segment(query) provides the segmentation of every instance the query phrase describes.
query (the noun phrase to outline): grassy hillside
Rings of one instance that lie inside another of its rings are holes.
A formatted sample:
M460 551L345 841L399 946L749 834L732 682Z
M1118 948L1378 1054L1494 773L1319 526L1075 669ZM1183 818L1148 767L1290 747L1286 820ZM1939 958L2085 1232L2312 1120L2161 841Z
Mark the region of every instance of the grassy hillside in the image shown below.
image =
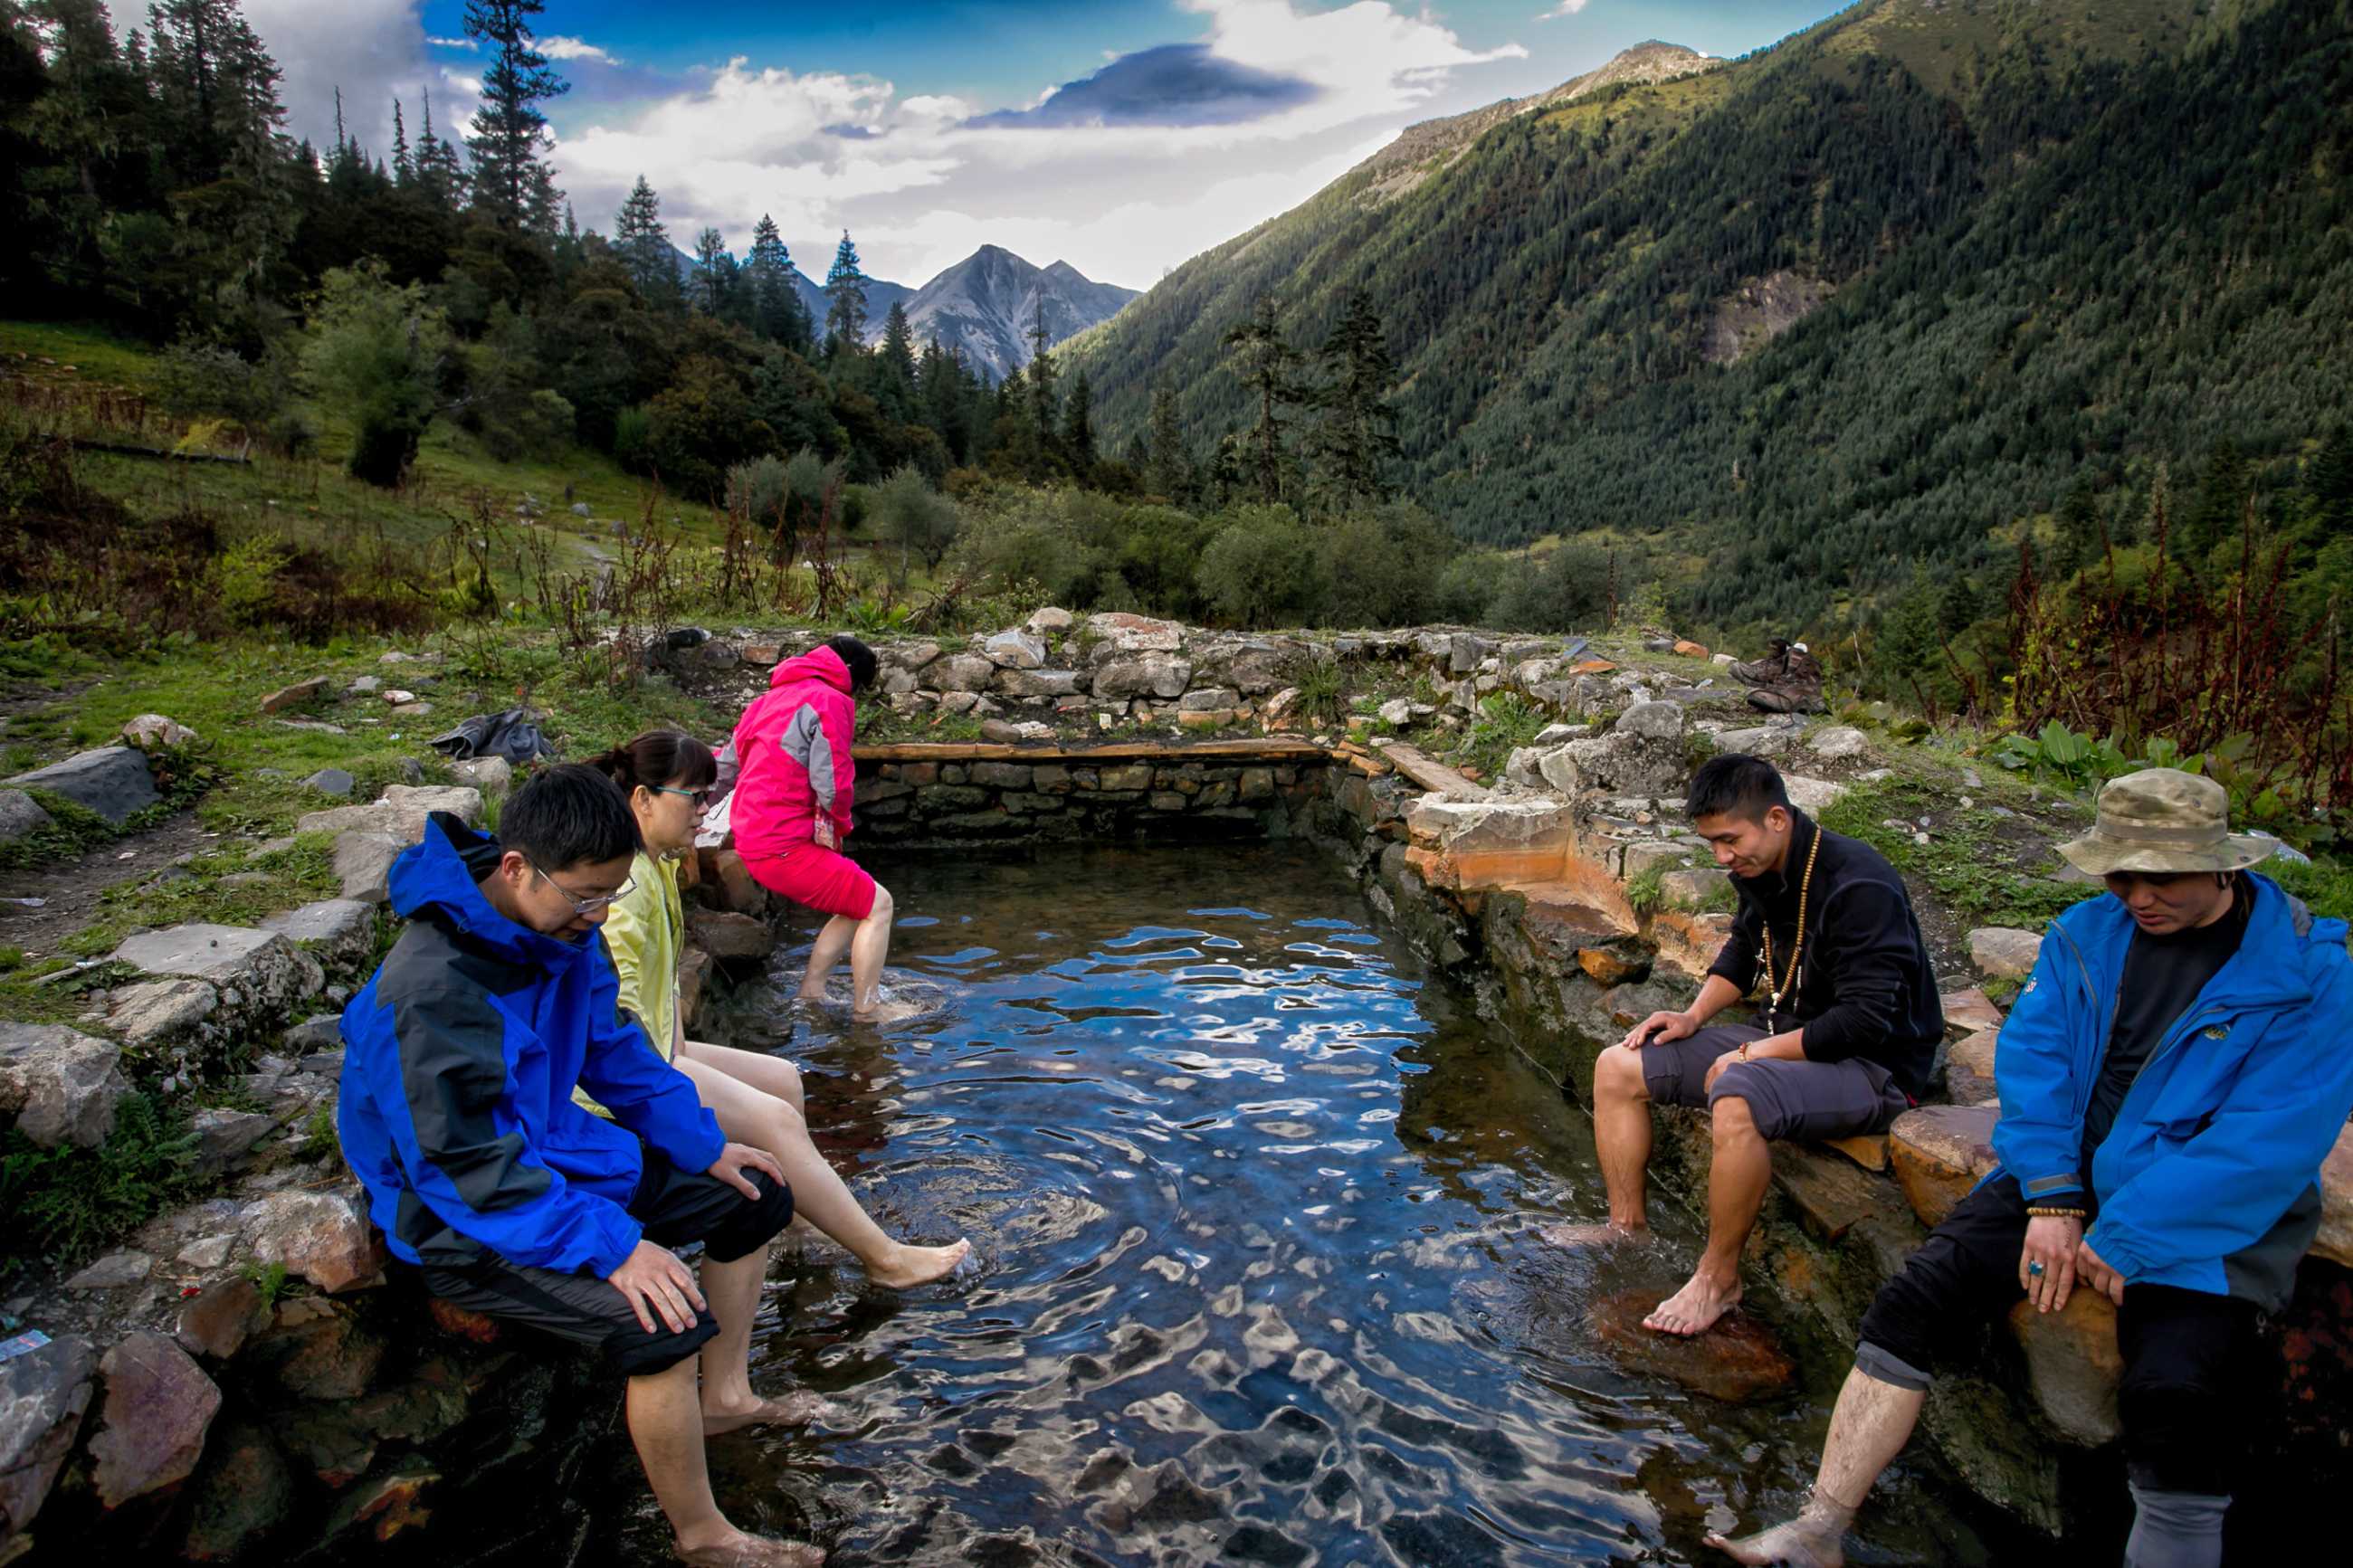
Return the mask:
M1321 342L1349 288L1373 293L1398 363L1408 487L1473 539L1500 542L1618 527L1706 557L1714 569L1690 606L1715 624L1810 620L1841 597L1907 581L1915 564L1985 562L1993 527L2050 508L2079 476L2110 483L2198 459L2226 437L2260 463L2294 456L2343 412L2353 351L2353 6L2341 0L2209 5L2191 0L1878 0L1725 68L1655 86L1621 87L1503 123L1400 200L1374 201L1360 171L1292 212L1189 263L1075 348L1117 441L1139 427L1155 381L1174 384L1191 437L1204 442L1247 416L1219 339L1262 292L1276 295L1295 342Z

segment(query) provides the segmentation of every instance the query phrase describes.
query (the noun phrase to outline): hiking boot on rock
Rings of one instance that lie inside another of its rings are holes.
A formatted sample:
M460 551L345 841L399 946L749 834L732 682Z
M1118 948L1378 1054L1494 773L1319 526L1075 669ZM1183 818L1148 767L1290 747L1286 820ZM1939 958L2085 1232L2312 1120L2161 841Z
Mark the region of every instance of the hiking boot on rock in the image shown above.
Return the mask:
M1752 689L1747 695L1748 705L1758 710L1772 713L1824 713L1827 709L1818 682L1789 682Z
M1786 679L1788 662L1791 645L1787 638L1770 638L1770 651L1767 657L1758 660L1732 664L1728 672L1741 681L1751 686L1773 685Z

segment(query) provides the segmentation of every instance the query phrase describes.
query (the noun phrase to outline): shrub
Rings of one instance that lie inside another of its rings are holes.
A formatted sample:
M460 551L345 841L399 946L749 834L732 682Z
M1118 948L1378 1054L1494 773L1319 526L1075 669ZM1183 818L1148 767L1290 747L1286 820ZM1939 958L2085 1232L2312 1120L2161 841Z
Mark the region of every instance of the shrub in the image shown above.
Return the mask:
M955 501L932 489L920 469L912 463L899 468L873 494L873 510L881 540L898 546L900 556L898 576L902 583L910 568L910 557L920 557L928 569L935 569L955 542L962 520Z
M45 1252L62 1258L78 1257L133 1228L186 1194L193 1185L197 1140L180 1112L133 1091L120 1101L114 1131L97 1150L69 1144L48 1150L39 1149L14 1130L0 1134L0 1251L21 1257Z
M1203 553L1198 576L1203 595L1225 619L1247 628L1308 620L1324 595L1323 568L1316 535L1298 521L1286 505L1237 508Z
M355 426L348 468L353 476L383 487L398 483L435 412L441 367L451 342L442 312L427 304L420 286L393 287L379 263L366 262L349 269L331 269L322 278L301 363L314 390L325 403L348 412Z

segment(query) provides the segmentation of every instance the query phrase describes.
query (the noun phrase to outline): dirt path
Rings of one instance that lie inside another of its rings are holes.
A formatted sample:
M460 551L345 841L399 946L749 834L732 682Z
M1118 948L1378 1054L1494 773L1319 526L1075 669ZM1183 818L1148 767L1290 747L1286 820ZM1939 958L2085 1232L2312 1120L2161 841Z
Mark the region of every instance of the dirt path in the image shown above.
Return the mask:
M98 847L79 858L52 865L0 870L0 946L22 948L29 958L54 952L60 942L97 920L101 897L109 888L153 877L176 858L214 845L192 812L180 812L143 832ZM42 900L40 907L28 907L16 900Z

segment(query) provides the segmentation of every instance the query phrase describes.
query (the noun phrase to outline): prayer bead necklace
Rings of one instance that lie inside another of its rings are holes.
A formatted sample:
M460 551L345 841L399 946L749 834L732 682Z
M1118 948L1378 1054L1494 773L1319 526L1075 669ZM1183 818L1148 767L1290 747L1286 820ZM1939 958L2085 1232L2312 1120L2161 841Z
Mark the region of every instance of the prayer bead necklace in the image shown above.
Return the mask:
M1763 927L1763 963L1766 983L1770 989L1767 1006L1767 1031L1778 1031L1778 1011L1784 994L1794 994L1805 936L1805 921L1812 874L1822 839L1819 828L1803 871L1792 949L1787 970L1777 984L1775 979L1775 966L1769 921L1760 922Z

